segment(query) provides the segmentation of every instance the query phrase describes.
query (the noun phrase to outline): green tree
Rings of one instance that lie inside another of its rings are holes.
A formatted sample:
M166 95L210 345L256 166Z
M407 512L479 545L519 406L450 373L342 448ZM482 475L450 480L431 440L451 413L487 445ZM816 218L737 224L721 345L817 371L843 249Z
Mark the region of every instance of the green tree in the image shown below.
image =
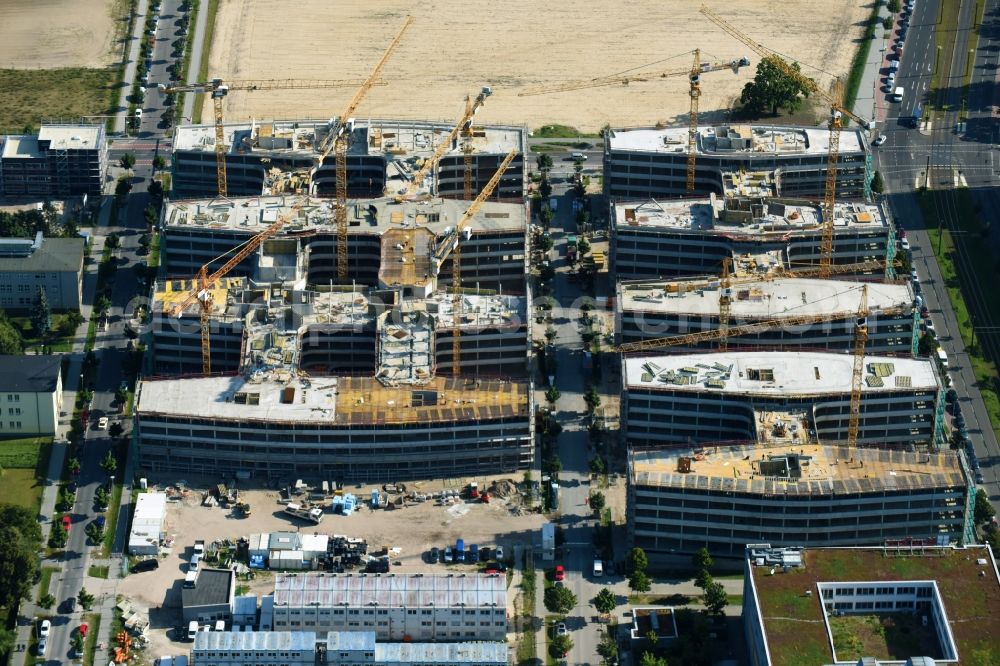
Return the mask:
M165 168L166 162L165 158L161 155L156 155L154 158L152 163L154 170L161 170Z
M544 174L548 172L553 167L554 163L551 155L542 152L536 159L536 163L540 172Z
M110 233L105 239L104 246L108 248L115 249L119 248L121 245L121 238L119 234L115 233Z
M593 413L596 408L601 405L601 399L594 386L589 386L584 395L584 399L589 411Z
M51 609L55 605L56 601L55 597L51 593L47 593L41 597L38 602L39 606L45 609Z
M547 341L551 344L557 336L557 330L551 326L546 329L545 333L545 337Z
M891 16L887 16L883 18L882 25L885 30L891 30L893 26L894 22L894 18Z
M711 581L711 583L705 587L702 597L703 602L706 607L711 613L720 614L729 603L728 597L722 584L716 581Z
M870 186L873 193L880 194L884 192L885 186L884 180L879 170L875 170Z
M555 215L553 211L547 205L543 205L540 212L540 219L543 225L547 228L551 225L552 219L553 221Z
M123 177L119 178L116 184L115 192L119 202L123 201L130 192L132 188L131 179L124 175Z
M754 80L745 85L741 95L741 102L745 111L753 116L770 115L778 115L779 109L786 109L790 112L796 111L801 104L803 96L808 97L809 91L801 82L785 73L779 64L780 56L766 56L759 62ZM800 68L797 63L791 63L791 67L798 72Z
M692 565L696 571L710 571L714 564L707 548L702 547L692 557Z
M600 590L593 600L593 604L598 612L602 614L607 614L612 612L617 605L615 594L610 589L605 587Z
M616 662L618 658L618 646L616 641L612 637L605 636L600 642L597 647L597 652L602 658L606 664L609 663Z
M577 600L576 596L569 588L562 586L554 586L545 590L544 597L544 603L547 610L553 613L565 614L572 610L577 604Z
M27 597L38 570L38 558L37 554L42 542L42 533L34 511L18 506L4 504L0 506L0 606L10 608L22 598Z
M125 169L132 169L136 163L136 159L134 154L129 152L130 153L126 153L121 157L120 162L121 167Z
M81 587L77 597L78 602L85 611L89 611L95 600L94 595L88 592L85 588Z
M86 534L93 544L99 544L104 538L106 529L95 521L88 524L85 531Z
M124 404L126 401L128 396L128 392L127 388L121 386L115 390L115 401L119 404Z
M108 451L99 465L109 474L114 474L117 469L117 460L112 451Z
M23 348L21 336L18 330L5 318L0 318L0 354L7 355L19 355L23 352Z
M707 569L702 569L697 572L694 581L695 586L703 590L704 591L714 580L713 578Z
M559 390L555 386L551 386L546 392L546 400L550 403L555 404L558 400L561 394Z
M659 642L659 638L658 634L655 630L651 629L646 633L645 638L647 642L654 646Z
M48 540L49 547L59 549L65 546L67 539L67 531L65 530L61 523L53 523L50 533L49 542Z
M639 661L639 666L668 666L667 662L664 658L657 656L654 652L648 651L643 651Z
M554 244L552 238L547 235L540 235L536 243L536 247L539 251L543 252L547 252L551 250Z
M84 639L82 634L78 630L72 634L71 641L71 646L75 654L79 654L82 653L84 646Z
M901 5L900 0L889 0L887 7L889 12L893 14L898 13L901 9Z
M628 577L628 587L635 593L644 593L650 591L651 587L651 582L648 577L648 575L643 571L636 570Z
M626 572L630 575L636 572L646 572L648 567L648 560L647 556L642 548L634 547L628 554L626 560Z
M17 637L15 629L9 629L4 626L0 626L0 654L7 655L14 649Z
M593 456L588 462L588 466L592 474L598 475L606 473L607 467L604 459L600 456Z
M51 329L51 308L48 301L45 289L39 286L34 300L32 314L32 327L35 335L41 338L47 337Z
M981 488L976 491L974 510L974 519L977 524L988 522L996 513L994 507L990 504L989 497L985 490Z
M542 198L545 199L549 198L552 192L552 187L546 175L544 175L539 186L539 191Z
M113 438L121 437L124 433L124 429L120 422L116 422L110 426L109 431L109 436ZM120 404L124 405L124 401Z
M562 468L561 460L555 456L550 456L544 461L543 466L545 472L549 474L558 474Z
M590 493L589 500L589 504L592 510L599 513L606 505L606 499L603 493L597 491Z
M568 634L562 634L554 637L550 643L550 652L554 658L560 658L567 654L573 647L573 643Z
M590 251L591 247L589 241L585 238L580 238L577 245L578 252L581 256L586 254Z

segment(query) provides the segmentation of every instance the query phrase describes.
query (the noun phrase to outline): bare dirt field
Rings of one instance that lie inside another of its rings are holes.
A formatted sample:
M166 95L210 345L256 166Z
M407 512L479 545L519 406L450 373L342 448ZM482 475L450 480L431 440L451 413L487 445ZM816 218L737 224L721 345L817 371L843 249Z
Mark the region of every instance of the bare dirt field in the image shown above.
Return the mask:
M252 515L248 518L235 518L227 508L200 506L201 492L192 489L184 501L169 503L165 532L175 543L162 559L157 571L128 575L119 585L117 591L135 605L149 610L150 624L148 655L170 652L174 627L181 625L180 592L194 540L237 539L257 532L299 531L306 533L339 534L367 539L370 552L386 546L402 550L391 559L402 563L395 571L410 572L473 570L473 565L431 565L424 562L424 553L434 546L442 548L463 537L467 543L493 547L501 544L510 554L515 543L529 544L538 539L544 517L537 514L512 515L510 508L503 500L495 500L489 504L462 503L448 507L437 506L431 501L391 511L362 508L349 517L326 514L320 525L308 524L283 514L277 491L259 490L241 492L241 498L252 503ZM239 583L249 585L251 593L264 594L273 592L273 575L260 571L254 581ZM447 487L439 481L407 486L410 491L429 492ZM348 488L362 500L370 497L371 488ZM479 479L481 487L489 487L491 479ZM177 480L161 479L164 485ZM458 489L460 483L447 486Z
M112 17L113 0L3 0L0 4L0 68L21 69L48 69L77 67L98 68L110 65L114 23Z
M686 76L651 82L518 98L524 89L629 72L676 70L691 66L691 50L701 47L703 61L727 61L746 55L753 63L738 75L723 70L703 76L701 109L706 119L719 117L753 75L758 57L699 13L695 0L582 0L576 3L539 3L532 0L386 0L376 4L360 0L299 0L293 10L282 0L223 0L218 15L208 75L234 79L261 78L361 79L366 75L409 13L415 20L381 75L388 85L372 89L356 116L455 120L462 112L464 97L484 84L494 86L494 95L480 115L482 123L523 123L532 128L557 122L593 132L606 124L625 126L681 121L688 109ZM828 86L833 75L846 75L869 10L867 0L786 0L711 0L711 8L759 42L804 64L803 71ZM231 93L226 118L322 118L338 114L354 92L349 89Z

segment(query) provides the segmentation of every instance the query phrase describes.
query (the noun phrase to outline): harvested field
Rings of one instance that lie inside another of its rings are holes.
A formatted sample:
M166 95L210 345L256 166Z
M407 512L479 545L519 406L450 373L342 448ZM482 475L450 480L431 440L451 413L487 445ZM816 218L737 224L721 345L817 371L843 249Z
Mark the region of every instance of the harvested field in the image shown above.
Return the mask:
M690 66L692 49L701 48L703 61L728 61L746 55L754 64L737 75L725 70L703 76L701 107L704 119L719 119L754 72L758 57L698 12L699 3L688 0L634 0L624 3L585 0L572 6L517 0L490 2L483 0L385 0L375 11L369 1L300 0L292 12L281 0L223 0L218 16L208 75L226 78L362 78L368 73L408 13L416 19L382 73L388 85L372 89L358 111L358 117L390 117L452 120L460 116L465 95L488 83L495 93L481 114L482 122L527 124L531 129L554 121L592 132L606 124L624 126L683 121L688 109L686 76L645 83L526 97L516 95L527 88L618 74L682 69ZM717 12L758 41L805 64L803 70L827 86L833 75L846 75L869 9L859 0L811 0L711 2ZM327 90L230 93L226 118L322 118L337 114L353 93L349 88Z
M112 12L116 0L4 0L0 5L0 68L33 69L65 68L70 67L101 68L113 63L112 45L114 32Z

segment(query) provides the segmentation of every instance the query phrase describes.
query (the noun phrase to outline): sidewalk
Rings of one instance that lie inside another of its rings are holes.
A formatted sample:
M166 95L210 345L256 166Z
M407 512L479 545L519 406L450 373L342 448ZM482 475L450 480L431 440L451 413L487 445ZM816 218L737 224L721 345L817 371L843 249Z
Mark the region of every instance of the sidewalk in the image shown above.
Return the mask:
M879 86L882 68L887 67L886 59L890 42L882 37L886 33L881 24L881 20L890 15L885 4L881 3L879 11L879 23L876 27L870 46L866 63L858 90L856 100L852 110L863 118L872 119L880 125L884 119L886 112L884 95L879 94ZM898 24L899 18L897 14L897 21L889 32L893 32Z
M191 56L189 63L188 74L186 84L197 83L200 72L203 57L208 57L209 54L203 54L204 39L206 30L208 10L208 2L201 2L196 19ZM193 119L192 113L195 101L201 97L193 93L185 94L181 117L178 122L184 118Z

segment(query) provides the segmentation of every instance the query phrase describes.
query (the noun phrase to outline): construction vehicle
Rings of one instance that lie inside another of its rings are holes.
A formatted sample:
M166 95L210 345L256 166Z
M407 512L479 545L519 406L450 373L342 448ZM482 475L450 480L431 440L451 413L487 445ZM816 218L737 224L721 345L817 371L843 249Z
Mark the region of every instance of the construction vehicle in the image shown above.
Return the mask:
M223 101L230 91L256 91L298 89L317 89L360 85L358 81L286 79L282 80L249 80L225 81L217 78L206 82L169 86L161 84L156 87L163 93L187 93L210 94L214 104L215 144L218 196L228 197L225 136L223 118Z
M464 136L471 131L472 123L474 116L485 103L486 98L493 94L492 87L484 86L475 98L467 97L465 111L446 138L441 141L430 158L426 159L414 176L405 193L406 196L412 196L421 185L426 177L442 157L450 148L460 133ZM467 191L465 195L467 200L472 198ZM470 156L470 151L464 150L465 154Z
M460 332L462 301L461 296L461 261L460 240L464 235L467 239L471 234L469 226L472 219L499 184L507 168L518 153L517 149L512 149L502 161L494 175L471 204L457 224L438 246L432 261L432 269L435 275L439 274L442 265L446 258L451 254L453 319L452 332L453 346L452 353L453 359L452 374L458 375L460 363Z
M288 221L294 218L305 204L300 203L295 205L289 213L281 216L272 224L237 248L235 254L213 273L208 274L208 267L211 263L203 265L193 280L195 285L184 299L177 302L168 312L169 316L180 317L190 305L197 301L200 305L200 325L203 374L211 374L210 339L209 317L212 311L213 298L212 289L218 282L269 238L276 234Z
M843 116L850 118L867 130L875 129L874 122L857 115L843 105L843 85L839 78L834 81L832 92L826 92L819 87L815 80L803 74L779 54L754 40L748 35L728 22L703 4L699 11L725 31L771 62L788 77L794 80L809 94L815 94L824 99L830 107L828 159L823 207L824 219L820 264L824 271L819 275L826 277L833 263L834 208L836 195L837 164L839 159L839 143Z
M238 501L233 505L233 510L237 517L244 518L250 517L251 513L251 507L250 503L243 501Z
M622 85L687 75L689 82L689 127L688 131L686 191L691 194L695 188L695 171L697 147L699 101L701 95L700 76L705 73L728 69L738 74L741 68L751 64L749 59L745 57L727 62L710 63L701 61L700 49L694 49L693 54L693 62L690 68L629 75L598 78L586 81L578 81L555 86L524 91L518 96L528 96L618 84Z
M337 276L340 281L347 281L347 249L348 231L347 208L347 153L350 136L353 126L353 115L360 103L376 81L386 63L401 41L402 37L413 21L412 17L407 16L406 20L384 52L381 58L340 115L336 119L335 124L320 145L320 156L312 177L316 174L332 150L335 154L336 170L336 197L335 218L337 233ZM315 188L315 183L310 183L311 191Z

